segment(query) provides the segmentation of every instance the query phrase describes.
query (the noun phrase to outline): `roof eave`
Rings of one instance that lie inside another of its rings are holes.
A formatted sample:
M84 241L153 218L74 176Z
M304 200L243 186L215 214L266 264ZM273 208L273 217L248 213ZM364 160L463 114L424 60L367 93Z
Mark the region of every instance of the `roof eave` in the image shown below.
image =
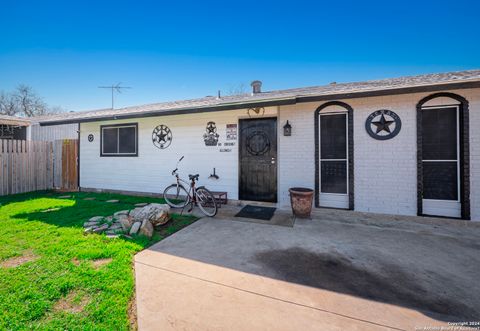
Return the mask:
M0 119L0 124L6 125L19 126L26 127L30 126L31 123L27 121L18 120L4 119Z
M204 107L193 107L181 108L170 110L157 110L145 112L131 113L95 117L79 119L71 119L52 121L39 121L40 126L45 126L89 122L93 122L113 120L174 115L199 113L240 109L255 107L262 107L288 105L300 103L346 99L404 94L428 92L435 92L447 90L454 90L480 87L480 80L474 81L464 81L425 85L421 85L406 87L364 91L350 92L345 92L321 95L302 95L286 98L280 98L274 99L233 103Z

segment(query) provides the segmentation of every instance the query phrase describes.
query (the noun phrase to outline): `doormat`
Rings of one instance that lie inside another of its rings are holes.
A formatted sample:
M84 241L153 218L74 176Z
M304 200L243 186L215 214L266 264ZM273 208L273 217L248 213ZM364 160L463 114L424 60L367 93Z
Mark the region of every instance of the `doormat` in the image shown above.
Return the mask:
M239 217L256 219L268 221L272 218L276 208L272 207L266 207L250 205L247 205L241 209L235 216L235 217Z

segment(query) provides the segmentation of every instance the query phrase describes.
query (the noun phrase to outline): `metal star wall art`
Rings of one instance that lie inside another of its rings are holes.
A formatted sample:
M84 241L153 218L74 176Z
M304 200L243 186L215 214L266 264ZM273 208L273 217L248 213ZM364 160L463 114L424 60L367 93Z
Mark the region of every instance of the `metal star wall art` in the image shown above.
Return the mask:
M389 110L377 110L369 115L366 120L365 127L368 134L373 138L379 140L386 140L390 139L394 137L400 132L401 126L401 120L399 116L394 112Z
M155 146L160 149L164 149L170 146L173 136L172 138L172 133L170 129L165 125L161 124L163 125L159 125L153 130L152 137L152 141Z

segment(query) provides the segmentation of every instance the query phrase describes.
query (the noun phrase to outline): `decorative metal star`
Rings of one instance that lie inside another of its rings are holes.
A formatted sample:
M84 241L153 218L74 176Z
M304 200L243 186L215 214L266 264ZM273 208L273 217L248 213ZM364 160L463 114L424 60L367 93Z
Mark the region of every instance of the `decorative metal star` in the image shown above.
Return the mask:
M157 135L158 137L159 142L166 142L166 139L165 138L167 137L167 133L166 135L163 131L161 132Z
M208 133L214 133L216 131L216 127L214 123L213 122L209 122L207 126Z
M388 121L386 120L384 115L382 114L380 119L379 120L375 122L371 122L372 124L376 126L376 133L378 133L382 131L387 131L385 132L391 133L390 128L389 126L396 121Z

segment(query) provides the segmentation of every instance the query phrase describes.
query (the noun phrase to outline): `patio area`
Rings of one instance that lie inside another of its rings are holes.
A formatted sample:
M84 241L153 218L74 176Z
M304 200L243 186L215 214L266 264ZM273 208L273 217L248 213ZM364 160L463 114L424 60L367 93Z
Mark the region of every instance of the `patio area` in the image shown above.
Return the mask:
M377 330L391 329L408 330L416 328L444 325L452 321L473 321L480 316L480 290L475 285L480 263L479 225L461 221L426 218L390 216L322 209L316 210L311 220L297 219L292 227L253 223L231 217L239 207L228 206L214 219L204 218L157 244L137 254L135 260L138 324L140 330L169 329L202 330L249 330L264 329L287 330ZM279 210L277 217L289 212Z

